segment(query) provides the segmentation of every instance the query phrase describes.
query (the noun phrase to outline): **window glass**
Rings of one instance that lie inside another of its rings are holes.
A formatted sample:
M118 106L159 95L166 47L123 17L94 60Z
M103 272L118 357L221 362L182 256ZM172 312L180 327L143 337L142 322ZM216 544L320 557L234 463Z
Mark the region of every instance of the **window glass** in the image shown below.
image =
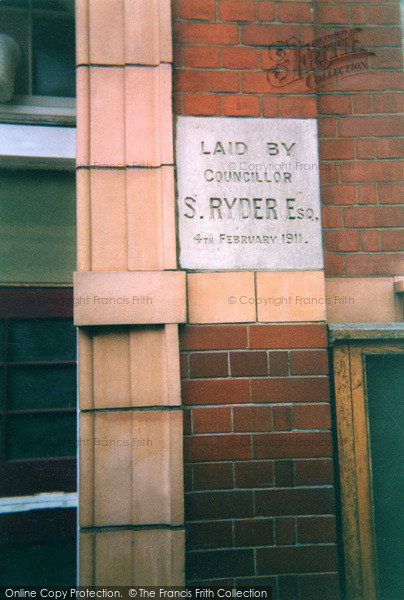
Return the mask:
M7 435L6 444L8 460L47 457L75 456L76 452L76 413L30 414L13 414L8 416L7 422Z
M70 319L14 319L9 323L8 336L8 360L12 362L43 361L75 361L76 357L75 346L76 330ZM38 302L42 301L39 297Z
M29 366L8 368L8 386L7 394L8 402L8 410L13 410L49 408L71 408L75 407L76 401L76 372L75 365L42 366L34 365Z
M376 536L379 588L382 600L396 600L398 589L404 589L404 576L402 566L402 558L404 554L404 504L403 500L404 476L403 466L404 433L402 425L404 420L404 355L367 355L366 360L366 378L368 397L368 405L372 470L374 510Z
M53 171L20 171L2 170L0 174L0 281L6 283L72 283L72 274L75 269L76 241L75 212L75 177L73 173Z

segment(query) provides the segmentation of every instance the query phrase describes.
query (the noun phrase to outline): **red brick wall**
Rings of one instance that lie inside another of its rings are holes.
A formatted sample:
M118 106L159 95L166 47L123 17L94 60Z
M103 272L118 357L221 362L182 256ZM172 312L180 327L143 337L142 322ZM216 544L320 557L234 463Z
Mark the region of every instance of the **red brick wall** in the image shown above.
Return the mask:
M242 0L172 0L174 27L174 109L177 114L189 115L286 117L305 118L318 116L321 169L324 240L326 275L343 276L363 276L400 274L404 271L403 240L404 210L399 204L403 169L399 162L402 155L403 118L397 115L403 104L403 85L399 1L362 0L355 2L325 0L309 2ZM358 71L346 78L331 78L327 84L310 93L299 83L283 88L272 88L267 81L268 46L275 41L295 37L307 43L331 32L360 26L358 37L361 46L374 55L367 59L369 68Z
M273 585L274 599L335 600L338 596L337 555L335 541L335 513L326 329L322 324L253 325L188 325L181 330L180 337L183 405L185 412L185 486L188 582L218 582Z

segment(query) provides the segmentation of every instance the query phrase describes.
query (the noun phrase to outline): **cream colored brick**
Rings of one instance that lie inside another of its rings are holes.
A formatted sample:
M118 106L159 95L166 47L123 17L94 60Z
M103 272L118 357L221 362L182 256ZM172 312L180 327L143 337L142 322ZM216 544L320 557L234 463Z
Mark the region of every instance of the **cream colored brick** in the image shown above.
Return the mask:
M95 539L95 562L94 567L95 575L94 586L128 586L133 585L133 547L132 545L133 535L132 531L124 531L101 532L96 534Z
M327 305L327 322L332 323L347 323L392 322L396 321L396 314L393 281L392 277L379 278L370 277L368 278L326 278L325 283L326 294L329 301Z
M147 65L156 65L160 62L172 62L171 17L170 2L167 0L138 0L136 3L131 0L125 0L125 13L126 33L125 37L126 61L128 63Z
M125 69L116 67L109 68L91 67L90 72L90 162L91 166L100 166L109 167L124 166L125 160L125 114L124 110L125 102Z
M325 321L326 317L324 278L323 271L289 271L285 272L257 272L257 309L259 322L292 322L315 321Z
M129 337L130 335L128 331L101 331L96 331L93 337L94 403L95 408L129 407L131 403L130 380L130 348Z
M124 28L124 0L90 0L89 5L89 17L90 59L92 64L109 64L122 65L125 63L124 50L124 41L125 37Z
M171 91L171 82L172 78L171 65L163 64L152 68L140 67L126 67L125 73L126 129L126 160L128 165L133 166L145 165L156 166L173 164L173 141Z
M147 586L165 586L184 585L185 581L184 576L185 535L183 530L172 531L162 529L158 530L140 531L135 531L133 536L134 542L134 585Z
M99 271L118 271L127 269L127 216L125 170L92 170L91 175L91 226L92 270Z
M77 216L77 271L87 271L91 270L91 213L90 190L90 174L88 170L77 170L76 175Z
M162 167L157 169L152 168L132 169L127 171L128 227L128 269L133 270L153 270L176 269L175 205L174 192L174 176L173 167Z
M76 298L88 298L88 301L76 305L74 311L74 321L76 326L175 323L186 322L186 303L185 272L177 271L123 271L93 272L75 272L74 277L74 294Z
M246 272L232 272L228 273L189 273L187 276L189 323L221 323L254 322L256 318L254 279L254 273Z
M77 95L76 108L77 121L76 140L76 163L78 167L88 166L90 161L90 70L87 66L82 66L77 69L76 78L76 91Z

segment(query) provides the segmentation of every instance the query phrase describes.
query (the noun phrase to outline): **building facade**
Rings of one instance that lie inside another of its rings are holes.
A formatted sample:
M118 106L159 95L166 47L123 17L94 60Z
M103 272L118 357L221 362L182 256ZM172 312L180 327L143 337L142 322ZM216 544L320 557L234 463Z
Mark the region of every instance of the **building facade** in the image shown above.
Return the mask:
M76 0L77 129L76 172L77 195L77 263L73 299L78 338L79 442L79 580L82 585L262 585L272 587L274 600L393 599L400 583L398 527L391 527L399 511L400 377L403 367L402 161L402 28L399 2L362 1L158 0ZM259 160L246 149L258 140L264 149ZM290 198L288 182L301 184ZM198 212L201 201L206 200L207 212Z

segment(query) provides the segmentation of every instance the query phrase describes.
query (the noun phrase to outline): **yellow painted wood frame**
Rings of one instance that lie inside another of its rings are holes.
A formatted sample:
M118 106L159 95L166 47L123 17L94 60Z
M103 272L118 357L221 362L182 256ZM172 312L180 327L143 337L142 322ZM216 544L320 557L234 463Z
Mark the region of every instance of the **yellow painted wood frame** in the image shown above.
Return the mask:
M346 595L347 600L379 600L377 592L377 561L372 492L372 475L367 397L365 359L368 354L387 354L404 353L404 342L368 341L357 341L348 340L335 342L333 351L334 357L334 368L340 480L343 540L345 563Z

